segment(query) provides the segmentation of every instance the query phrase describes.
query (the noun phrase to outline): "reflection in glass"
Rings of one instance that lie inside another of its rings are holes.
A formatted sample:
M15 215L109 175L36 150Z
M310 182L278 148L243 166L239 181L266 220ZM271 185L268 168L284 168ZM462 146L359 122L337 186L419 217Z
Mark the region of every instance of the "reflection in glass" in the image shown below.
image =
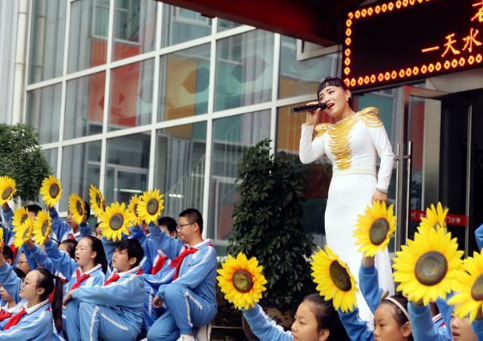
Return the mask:
M32 21L30 45L29 68L28 80L29 84L46 80L62 75L64 50L65 32L66 2L65 0L37 0L32 2Z
M151 123L153 89L154 67L154 59L131 64L117 68L112 71L112 84L110 102L109 129L112 130L133 127Z
M42 150L43 153L48 163L49 164L53 175L56 176L57 172L57 162L58 150L57 148L54 148L50 149L46 149Z
M318 85L325 77L336 75L339 62L339 54L337 53L325 56L313 58L301 61L297 61L297 39L282 36L281 43L280 66L279 91L279 98L285 98L302 95L310 94L317 98L316 93Z
M222 18L218 18L218 30L219 32L238 27L243 25L241 24L223 19Z
M200 13L188 10L183 8L165 5L163 10L162 45L167 46L184 42L203 37L211 34L211 30L212 20L209 18L204 16Z
M270 110L260 112L245 114L216 120L213 125L213 144L210 191L210 218L209 237L220 240L227 240L231 234L233 223L232 215L235 205L239 200L237 179L238 177L238 167L243 157L244 152L250 147L270 136Z
M271 99L272 86L273 58L273 33L266 32L261 30L257 30L220 40L217 45L216 68L217 67L215 89L215 111L223 110L243 106L265 102Z
M160 91L160 102L158 116L159 121L174 119L207 113L208 107L208 97L210 66L210 44L204 45L181 51L161 57L160 80L161 78Z
M157 2L149 0L128 1L124 0L116 0L115 5L115 18L114 35L115 39L113 49L113 60L117 60L137 55L143 53L152 51L155 47L156 37Z
M101 150L102 141L95 141L93 142L69 146L63 148L61 181L63 190L63 194L60 200L60 211L68 211L68 201L70 194L75 193L81 197L85 201L89 202L89 184L93 184L99 188L100 172Z
M150 142L150 133L143 133L110 139L107 142L107 158L105 192L106 203L110 204L113 202L123 202L128 204L130 199L133 195L140 194L147 189L148 185Z
M91 135L101 133L102 131L104 104L105 72L95 74L75 79L67 82L67 91L64 130L64 139L68 139Z
M68 65L68 72L71 73L106 63L107 53L107 46L110 0L78 0L71 3L71 12L70 27Z
M155 175L155 188L159 189L164 195L165 205L164 216L170 216L176 219L181 211L188 208L195 208L202 212L203 210L204 181L206 144L206 132L207 126L206 122L200 122L176 127L158 130L157 135Z
M48 143L58 141L59 137L59 127L61 103L61 83L27 92L26 123L35 129L39 135L39 143Z

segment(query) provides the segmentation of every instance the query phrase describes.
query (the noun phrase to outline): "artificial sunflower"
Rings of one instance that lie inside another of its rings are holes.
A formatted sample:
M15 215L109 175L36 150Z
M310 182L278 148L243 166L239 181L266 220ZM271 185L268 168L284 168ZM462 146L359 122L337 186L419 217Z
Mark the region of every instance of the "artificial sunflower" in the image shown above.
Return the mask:
M140 199L140 201L137 207L137 215L143 220L147 223L155 222L157 218L161 215L161 213L164 208L163 204L164 202L162 199L163 195L159 193L159 189L154 191L144 192Z
M44 201L48 207L54 207L60 198L61 198L62 190L60 181L52 175L44 179L40 190L40 194L42 194Z
M100 217L103 212L104 212L105 208L105 201L104 197L97 187L95 185L91 184L89 189L90 201L90 205L96 217Z
M14 242L14 246L18 249L26 242L29 240L32 235L33 231L33 225L32 221L29 217L26 222L24 224L20 225L18 229L15 234Z
M222 268L217 270L219 276L217 276L218 284L224 294L226 299L238 309L246 309L253 308L256 302L260 300L262 296L262 292L266 290L265 285L267 282L262 273L263 267L258 265L258 260L254 257L248 260L245 254L239 253L236 258L229 255L227 259L222 263Z
M1 225L0 227L0 248L3 248L4 243L3 239L4 233L4 229Z
M442 204L439 201L436 208L432 203L431 208L426 208L426 217L422 217L420 226L418 227L418 231L424 232L432 228L437 229L442 227L446 233L447 227L445 220L447 214L449 210L446 206L443 210Z
M37 215L37 217L33 226L33 230L34 240L38 245L43 245L47 236L51 233L52 224L50 216L48 212L41 210Z
M333 299L333 305L336 310L340 308L342 312L350 312L357 306L356 299L356 293L359 291L355 284L355 281L349 270L348 266L341 261L338 256L334 254L330 248L326 245L325 250L319 249L312 257L311 265L314 281L317 285L317 289L321 295L327 300Z
M140 202L140 197L136 195L134 195L131 199L129 205L129 209L133 216L133 218L132 222L134 226L139 226L141 225L143 221L141 217L138 215L137 208Z
M131 223L132 217L132 213L126 208L124 203L120 204L116 202L110 206L106 207L106 211L101 215L100 220L101 220L99 226L102 230L102 235L108 239L114 241L121 240L123 234L128 235L129 231L128 229Z
M2 176L1 178L0 176L0 205L2 205L10 201L16 192L16 184L15 180L10 177L6 176Z
M30 218L28 210L24 207L19 207L21 208L16 209L14 213L14 215L12 221L13 230L16 232L24 225L29 223Z
M84 219L86 213L85 210L85 204L83 200L77 195L75 194L71 194L69 198L69 211L72 215L73 220L76 224L80 225Z
M475 318L479 311L483 311L483 253L474 252L473 257L468 257L464 263L464 271L457 273L457 278L453 281L452 286L453 290L458 293L448 300L448 304L455 305L454 314L462 318L467 317L469 313L470 324Z
M464 251L458 251L458 245L455 237L453 240L450 233L446 233L441 229L429 229L427 233L415 233L415 240L408 240L408 245L402 246L401 251L397 252L393 267L395 269L394 276L394 280L400 283L397 289L407 295L409 300L418 301L422 299L425 305L439 297L445 299L447 294L452 290L451 286L451 282L462 269L462 264L461 257Z
M359 215L357 223L355 225L354 236L356 239L355 245L360 245L358 251L363 252L365 256L374 256L379 251L383 251L389 242L391 237L395 230L396 218L394 215L393 205L386 207L386 202L375 201L372 206L367 207L364 215Z

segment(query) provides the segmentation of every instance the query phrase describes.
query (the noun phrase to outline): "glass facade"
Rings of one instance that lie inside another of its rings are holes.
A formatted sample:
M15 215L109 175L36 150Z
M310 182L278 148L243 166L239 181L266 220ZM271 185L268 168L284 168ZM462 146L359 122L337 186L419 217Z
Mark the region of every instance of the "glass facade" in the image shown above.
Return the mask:
M59 207L60 215L66 216L69 193L75 193L87 200L89 184L96 184L104 194L108 204L117 201L127 203L132 195L151 189L159 189L164 194L165 208L163 214L176 218L180 211L190 207L198 208L204 215L206 237L213 239L218 248L226 247L233 224L231 217L238 198L238 164L247 148L266 138L273 139L274 150L291 154L298 165L298 142L301 124L306 116L289 114L290 108L313 99L319 79L337 74L339 59L336 54L298 61L295 39L268 32L218 18L208 18L198 13L153 1L96 0L50 1L33 1L31 23L29 72L26 99L25 122L36 128L45 154L54 174L60 177L64 191ZM323 191L307 189L313 200L306 203L304 221L311 222L305 229L322 236L324 197ZM330 169L322 162L304 167L313 173L322 167L329 180Z

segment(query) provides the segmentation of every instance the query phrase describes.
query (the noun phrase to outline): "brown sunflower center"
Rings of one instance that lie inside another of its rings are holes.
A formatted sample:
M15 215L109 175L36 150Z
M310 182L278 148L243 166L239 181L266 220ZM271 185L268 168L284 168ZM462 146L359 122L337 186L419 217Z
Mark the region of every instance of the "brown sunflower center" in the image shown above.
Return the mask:
M473 284L471 290L471 294L472 298L476 301L483 301L483 275L480 275Z
M121 213L117 213L113 215L112 216L109 221L109 225L112 230L117 230L121 228L123 226L124 222L124 217Z
M234 286L239 292L246 293L250 291L252 289L253 285L253 281L251 276L250 273L244 270L237 270L233 276L233 282Z
M446 259L444 255L437 251L431 251L427 252L420 257L416 263L415 270L415 275L418 281L424 285L429 286L435 285L441 281L446 275L448 268L448 264Z
M8 187L4 189L2 193L2 199L4 200L8 199L11 194L13 190L13 188L12 187Z
M51 198L56 198L58 195L60 191L60 188L58 184L54 183L49 188L49 194Z
M153 198L148 201L146 206L147 212L151 215L153 215L157 213L159 207L159 203L158 200Z
M30 227L29 229L25 229L25 230L22 237L24 239L28 238L30 235L30 231L31 233Z
M330 276L335 286L341 290L345 291L349 291L351 288L351 282L350 277L346 269L337 261L333 261L330 266L329 270Z
M102 203L102 200L99 194L97 192L96 197L97 198L95 198L97 206L101 207Z
M138 216L137 209L138 205L136 203L133 208L134 212L134 214L137 218Z
M82 204L80 200L79 199L76 203L76 209L78 214L82 216L84 215Z
M376 220L375 220L371 226L370 228L369 235L370 240L372 244L377 246L383 243L386 238L387 234L389 230L389 222L384 218L380 218Z
M41 234L45 236L48 228L49 223L48 220L45 220L42 225L41 228Z
M28 216L29 215L25 214L21 217L20 222L21 226L22 225L27 221L28 217Z

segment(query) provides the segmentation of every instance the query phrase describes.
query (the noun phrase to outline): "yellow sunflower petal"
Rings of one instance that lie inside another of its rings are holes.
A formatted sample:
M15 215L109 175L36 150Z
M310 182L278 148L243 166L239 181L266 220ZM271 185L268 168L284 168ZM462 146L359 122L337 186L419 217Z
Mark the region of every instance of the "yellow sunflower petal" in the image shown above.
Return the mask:
M95 216L99 218L101 215L105 210L105 201L104 197L97 187L93 184L91 184L89 190L90 202L90 206L93 211Z
M33 232L33 225L32 221L29 216L29 218L23 224L19 226L15 234L14 241L14 245L17 249L21 247L24 243L28 241L31 236Z
M48 212L41 210L37 215L33 228L34 242L38 244L39 245L43 245L47 236L51 233L52 224L50 216Z
M86 215L85 208L85 204L83 200L77 195L75 194L71 194L69 198L69 211L72 215L73 220L76 224L80 225L84 219L85 213Z
M44 179L41 186L40 193L43 197L44 201L48 207L54 207L60 198L63 191L61 187L60 181L52 175Z
M134 226L140 226L143 222L142 218L138 215L138 211L137 208L141 200L139 196L135 195L131 198L129 205L129 209L133 216L134 217L132 222Z
M28 210L24 207L19 207L21 208L16 209L12 220L13 231L16 232L24 225L29 223L30 218Z
M164 205L163 195L157 190L153 191L145 192L141 197L137 207L137 215L143 220L147 223L155 222L162 212L164 208L163 203Z
M128 228L130 227L132 219L132 215L128 209L126 208L124 203L120 204L116 202L110 206L106 207L106 211L101 214L99 227L102 229L102 235L108 239L114 241L121 240L123 234L129 235L129 231Z
M258 261L254 257L248 260L245 254L239 253L236 258L229 255L227 259L222 263L222 268L217 270L219 276L217 276L218 284L226 299L238 309L250 309L262 298L262 294L266 289L264 285L268 283L262 273L263 267L258 265Z
M0 179L0 205L2 205L6 203L12 199L16 192L16 184L15 180L10 177L6 176L1 176Z

